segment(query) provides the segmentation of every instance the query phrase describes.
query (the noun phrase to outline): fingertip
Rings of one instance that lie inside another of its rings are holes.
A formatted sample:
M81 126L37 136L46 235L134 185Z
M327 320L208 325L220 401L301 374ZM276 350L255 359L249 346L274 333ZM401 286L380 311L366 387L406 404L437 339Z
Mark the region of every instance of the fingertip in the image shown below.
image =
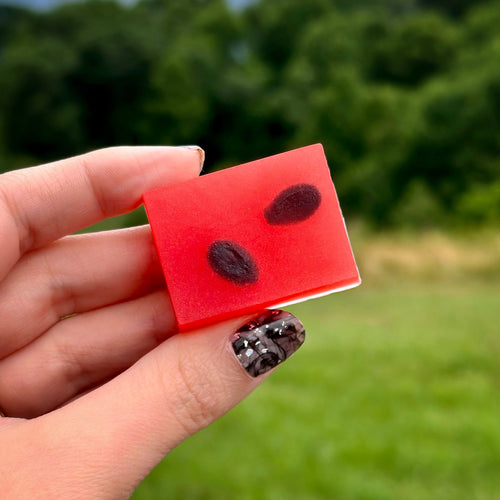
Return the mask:
M295 353L304 342L305 338L305 329L300 320L288 312L280 310L267 310L238 329L231 339L231 347L239 363L251 377L256 378L270 371L275 368Z
M202 173L201 172L203 168L205 159L205 152L200 146L196 145L188 145L184 146L179 146L179 148L183 148L197 153L198 157L199 165L199 169L198 173Z

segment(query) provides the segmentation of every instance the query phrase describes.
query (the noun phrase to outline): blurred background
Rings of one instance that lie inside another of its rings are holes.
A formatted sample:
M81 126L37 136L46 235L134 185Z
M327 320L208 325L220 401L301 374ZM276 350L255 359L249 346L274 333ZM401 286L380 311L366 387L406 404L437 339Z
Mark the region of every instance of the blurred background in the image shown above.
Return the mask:
M323 142L364 281L360 288L290 308L305 322L310 337L301 351L249 399L224 418L174 451L143 483L133 498L240 499L499 499L500 490L500 0L145 0L111 1L15 0L0 2L0 172L37 164L117 144L200 144L207 152L205 173L308 144ZM99 229L145 223L143 210L102 224Z

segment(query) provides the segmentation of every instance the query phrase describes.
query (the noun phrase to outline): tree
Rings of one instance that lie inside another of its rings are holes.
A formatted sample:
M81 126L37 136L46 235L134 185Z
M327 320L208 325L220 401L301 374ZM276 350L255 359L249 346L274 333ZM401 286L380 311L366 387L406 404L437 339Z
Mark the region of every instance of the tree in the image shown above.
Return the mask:
M17 27L5 51L0 69L1 105L5 124L6 141L12 152L32 155L44 160L75 154L83 149L95 148L118 143L136 143L142 141L141 128L144 107L142 101L149 83L148 76L152 61L150 45L137 16L114 2L93 1L82 4L71 4L45 14L33 14Z
M420 6L425 9L436 9L441 11L453 17L459 17L467 13L471 9L475 7L480 3L486 3L490 0L418 0Z
M80 109L74 99L69 81L70 75L77 63L76 57L72 49L56 38L33 39L26 37L23 41L7 47L4 52L0 69L0 111L4 125L4 140L10 152L33 156L40 159L67 154L83 146L83 131L80 124Z
M459 46L459 38L455 28L450 22L438 15L426 13L408 17L389 27L366 46L368 73L372 79L392 82L402 85L417 85L435 75L446 72L453 65Z
M223 0L141 0L131 8L113 0L91 0L40 13L0 7L0 156L8 158L10 166L22 164L24 156L43 161L113 144L175 144L198 143L207 149L207 169L224 167L318 141L324 144L344 209L379 225L412 223L418 225L477 215L481 195L489 200L488 213L493 214L498 192L495 187L500 177L500 74L497 62L500 58L500 0L471 3L465 0L430 2L426 0L293 0L257 1L243 11L232 11Z
M260 1L246 10L245 17L248 29L248 39L252 49L256 51L265 63L270 65L277 72L285 66L295 52L296 45L300 39L302 33L310 23L329 13L332 9L332 0L275 0L271 2Z

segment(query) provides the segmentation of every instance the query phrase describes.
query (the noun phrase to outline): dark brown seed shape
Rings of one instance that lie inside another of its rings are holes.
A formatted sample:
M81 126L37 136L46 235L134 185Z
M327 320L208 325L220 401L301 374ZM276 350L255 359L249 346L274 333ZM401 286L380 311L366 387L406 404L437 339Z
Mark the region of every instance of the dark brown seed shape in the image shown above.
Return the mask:
M304 221L313 215L319 207L321 203L321 194L317 187L311 184L302 183L290 186L278 194L271 203L264 211L264 216L267 222L272 225L284 225L293 224Z
M237 243L231 240L216 240L210 246L207 253L208 262L214 272L223 278L239 285L246 285L258 282L258 267L250 253L243 247Z

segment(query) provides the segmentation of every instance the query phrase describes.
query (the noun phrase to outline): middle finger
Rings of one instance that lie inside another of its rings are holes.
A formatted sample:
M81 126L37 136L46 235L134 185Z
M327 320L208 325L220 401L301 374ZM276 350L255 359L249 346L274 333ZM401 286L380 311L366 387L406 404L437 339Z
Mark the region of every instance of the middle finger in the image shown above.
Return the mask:
M164 284L160 265L156 255L149 226L136 228L66 237L46 247L24 256L0 285L0 359L25 346L60 320L63 316L91 310L138 296L155 289Z
M56 408L74 397L111 378L129 367L145 354L165 340L176 333L175 317L166 290L162 289L135 299L77 315L60 322L25 348L14 353L0 363L0 400L2 409L10 416L32 418Z

